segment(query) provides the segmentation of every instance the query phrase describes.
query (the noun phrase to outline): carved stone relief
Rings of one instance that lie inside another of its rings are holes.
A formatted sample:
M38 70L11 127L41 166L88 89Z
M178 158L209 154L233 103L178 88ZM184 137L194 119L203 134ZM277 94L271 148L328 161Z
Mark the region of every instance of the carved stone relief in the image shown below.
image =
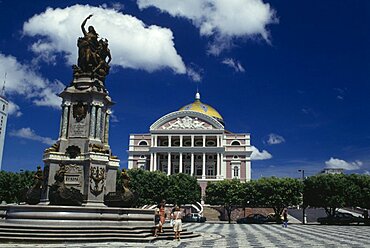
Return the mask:
M106 173L105 172L105 168L101 167L90 167L90 191L93 195L97 196L101 194L102 193L104 189L104 185Z
M79 122L85 118L87 114L87 110L88 106L87 105L82 103L83 102L78 102L77 104L73 105L73 116L76 120L76 122Z
M172 130L173 129L213 129L213 127L205 122L201 121L197 118L192 118L188 116L186 116L182 118L177 118L177 120L169 125L170 126L162 126L162 129Z

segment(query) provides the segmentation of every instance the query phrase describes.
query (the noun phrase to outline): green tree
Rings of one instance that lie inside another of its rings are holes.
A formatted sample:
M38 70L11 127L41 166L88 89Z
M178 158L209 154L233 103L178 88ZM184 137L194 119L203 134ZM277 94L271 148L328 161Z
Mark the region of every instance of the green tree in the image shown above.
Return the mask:
M201 200L201 190L196 178L187 174L179 173L175 174L169 176L169 185L168 185L166 198L167 202L174 203L178 205L182 205L188 203L194 203Z
M168 190L169 182L167 175L162 172L158 171L151 172L146 170L138 169L131 169L127 172L130 178L130 189L138 195L137 205L140 206L148 204L158 204L162 199L166 199Z
M254 182L253 182L255 190L254 194L254 200L253 204L256 206L265 207L269 207L273 208L277 220L280 220L280 217L284 209L290 206L297 205L302 201L302 196L303 186L302 182L297 179L291 178L283 178L271 177L269 178L262 178Z
M333 216L337 209L343 207L348 206L349 203L348 194L347 192L351 187L349 187L349 180L347 180L346 176L342 174L337 174L335 175L329 174L314 176L307 178L304 182L304 205L314 207L320 207L324 208L328 216ZM353 193L355 189L354 190L353 186L351 190Z
M241 205L243 201L242 195L242 183L238 180L224 180L222 181L212 182L208 183L206 190L206 197L205 199L206 203L216 205L222 205L225 209L227 213L228 217L229 223L231 223L231 213L236 207Z
M27 171L19 173L0 171L0 202L4 201L8 203L19 203L24 200L27 189L31 187L33 182L33 176L35 172Z
M241 188L240 197L242 200L242 204L243 208L246 207L258 207L260 203L259 202L259 195L257 191L257 186L256 188L257 181L253 180L254 181L250 181L243 184Z
M346 176L347 180L348 180L347 185L346 195L347 199L347 204L348 206L365 208L366 209L370 209L370 176L368 175L364 175L353 174Z

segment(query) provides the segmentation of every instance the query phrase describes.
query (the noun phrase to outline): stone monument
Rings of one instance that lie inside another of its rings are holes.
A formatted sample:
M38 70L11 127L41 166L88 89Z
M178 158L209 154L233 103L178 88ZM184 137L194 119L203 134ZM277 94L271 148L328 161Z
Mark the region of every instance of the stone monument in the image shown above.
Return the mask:
M84 26L92 14L83 21L81 28L84 36L78 39L79 56L77 65L72 66L74 74L72 83L59 95L63 100L59 137L57 143L45 150L43 158L45 178L44 186L48 185L51 187L45 187L41 201L46 204L50 203L54 205L79 205L80 201L73 199L79 197L78 190L83 196L82 205L104 205L104 196L116 190L116 175L120 160L113 156L108 142L109 132L109 120L113 103L105 87L105 78L109 72L109 64L111 56L106 39L99 39L94 27L90 26L87 33Z

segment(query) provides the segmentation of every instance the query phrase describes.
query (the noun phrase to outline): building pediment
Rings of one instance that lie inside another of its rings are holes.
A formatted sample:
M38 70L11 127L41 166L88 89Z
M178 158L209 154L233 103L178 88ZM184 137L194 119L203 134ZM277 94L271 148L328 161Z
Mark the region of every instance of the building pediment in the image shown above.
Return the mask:
M177 111L166 115L161 118L154 123L150 128L151 132L153 130L223 130L224 128L220 122L215 119L204 114L193 111Z
M213 129L213 126L206 122L200 120L196 117L193 118L188 116L186 116L182 118L179 117L175 120L169 121L171 122L166 123L159 128L160 129L170 130L187 129Z

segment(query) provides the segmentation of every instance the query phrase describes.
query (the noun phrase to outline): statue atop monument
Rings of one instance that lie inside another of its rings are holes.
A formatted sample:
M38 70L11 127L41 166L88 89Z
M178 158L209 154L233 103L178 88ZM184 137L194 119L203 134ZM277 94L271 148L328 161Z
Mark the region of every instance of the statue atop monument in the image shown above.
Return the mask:
M77 65L74 65L74 74L76 77L89 75L91 78L95 77L104 82L106 75L108 75L110 67L109 64L112 58L111 55L110 50L108 47L108 40L103 38L98 40L99 35L98 34L93 26L89 26L87 32L85 27L87 20L91 18L94 15L90 14L81 24L81 29L84 36L79 38L77 43L78 49L78 60Z

